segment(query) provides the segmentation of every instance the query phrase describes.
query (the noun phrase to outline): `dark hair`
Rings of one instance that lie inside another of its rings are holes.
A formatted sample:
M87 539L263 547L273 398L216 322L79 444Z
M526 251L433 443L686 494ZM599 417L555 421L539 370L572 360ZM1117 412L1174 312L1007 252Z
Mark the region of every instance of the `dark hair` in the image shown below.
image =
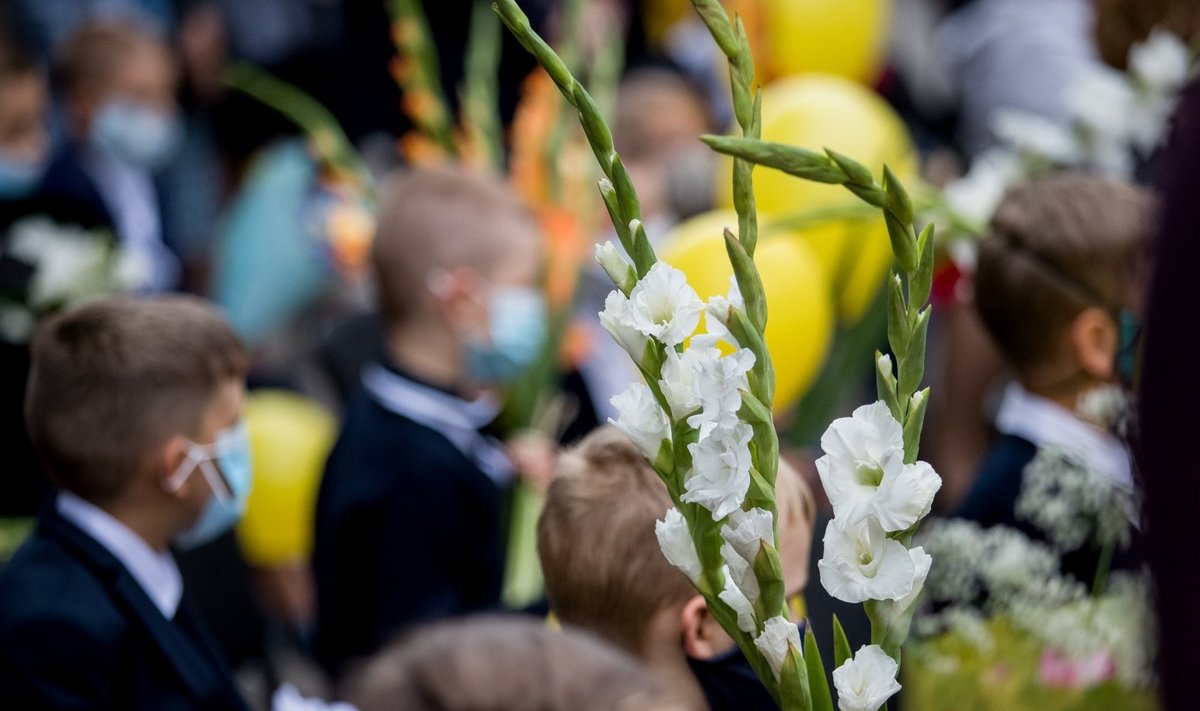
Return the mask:
M32 364L25 406L27 429L38 455L56 484L94 502L110 501L121 494L155 448L173 435L197 436L204 413L224 382L244 377L248 363L247 354L228 324L215 308L197 297L172 296L152 298L124 298L93 302L53 318L40 329L31 346Z

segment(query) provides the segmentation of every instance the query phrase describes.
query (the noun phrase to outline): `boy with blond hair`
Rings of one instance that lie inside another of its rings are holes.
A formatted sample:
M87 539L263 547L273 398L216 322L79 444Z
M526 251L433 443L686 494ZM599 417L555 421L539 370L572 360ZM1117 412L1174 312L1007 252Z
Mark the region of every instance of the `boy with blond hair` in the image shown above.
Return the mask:
M617 430L606 425L561 455L539 524L538 549L552 611L565 624L595 633L639 658L669 686L682 690L687 705L725 709L776 708L772 700L729 635L723 630L687 577L664 559L655 534L655 525L672 506L666 487L645 460L636 446ZM806 583L814 513L811 497L800 476L781 461L778 482L782 565L790 601L801 593Z
M350 660L370 654L411 623L492 608L499 604L503 567L502 510L515 471L500 443L483 431L499 413L495 388L521 374L539 354L545 330L545 304L535 285L541 265L539 227L531 214L508 189L490 180L454 169L414 170L391 179L384 193L373 255L386 334L383 352L363 373L363 389L351 404L340 436L329 459L318 498L314 558L317 591L319 656L335 677Z
M229 326L214 309L194 297L174 297L150 300L122 299L92 303L48 321L35 339L26 408L27 424L33 445L58 490L57 499L43 511L36 530L0 574L0 696L7 708L102 709L245 709L217 649L183 595L183 582L169 547L198 545L229 529L243 512L250 485L248 441L241 420L247 356Z
M957 515L988 525L1001 524L1024 528L1015 513L1024 471L1041 447L1065 450L1092 471L1127 489L1133 486L1128 450L1106 423L1088 422L1078 414L1086 397L1100 387L1131 380L1148 260L1148 243L1154 227L1154 202L1149 192L1128 184L1082 175L1066 174L1018 185L1008 193L993 218L991 234L981 243L975 279L975 304L983 322L1016 378L1007 388L995 421L999 435Z

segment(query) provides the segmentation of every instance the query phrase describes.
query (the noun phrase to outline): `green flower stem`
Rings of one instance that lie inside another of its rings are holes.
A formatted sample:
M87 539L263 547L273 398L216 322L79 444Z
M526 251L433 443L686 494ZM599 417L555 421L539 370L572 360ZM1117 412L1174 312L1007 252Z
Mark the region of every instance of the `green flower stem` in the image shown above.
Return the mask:
M656 261L653 250L641 226L640 205L630 177L614 148L611 132L593 98L572 75L566 64L542 38L531 28L528 18L513 0L498 0L492 5L505 24L550 76L566 99L577 111L587 139L605 176L600 185L601 194L623 247L633 260L639 277L645 276Z
M278 112L297 125L308 136L321 160L341 168L358 177L367 191L371 190L370 173L360 155L343 131L335 117L319 102L303 91L254 65L246 63L234 63L226 69L223 78L226 85L251 97Z
M502 27L497 16L483 3L475 3L472 8L468 45L465 57L465 75L460 91L464 128L470 136L473 144L482 154L485 164L497 174L503 174L505 169L502 125L499 113L496 78L501 57L502 43Z
M402 87L405 91L414 90L427 92L433 101L428 114L412 116L420 129L451 156L457 155L451 116L441 82L440 66L429 26L421 4L421 0L390 0L389 9L394 28L399 28L398 36L394 37L399 55L409 57L413 62L414 74L409 86Z

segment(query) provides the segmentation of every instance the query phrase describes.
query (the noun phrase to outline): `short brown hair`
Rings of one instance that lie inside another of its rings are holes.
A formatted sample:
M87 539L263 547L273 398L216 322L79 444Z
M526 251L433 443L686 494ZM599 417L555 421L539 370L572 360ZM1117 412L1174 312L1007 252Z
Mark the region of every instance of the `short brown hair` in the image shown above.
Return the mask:
M106 502L118 497L155 447L177 433L196 437L203 415L222 383L246 375L247 355L234 333L216 309L197 297L174 296L151 298L122 298L93 302L55 317L40 329L31 347L32 364L25 407L27 428L38 455L57 484L93 502Z
M68 36L55 56L53 67L53 79L65 93L70 94L82 88L101 86L111 81L122 62L141 46L149 44L162 47L164 51L168 51L161 39L148 28L130 21L105 20L85 23Z
M595 632L633 653L641 655L652 616L697 594L687 577L668 562L659 548L654 525L672 505L667 489L635 445L613 427L606 425L584 438L576 447L561 454L538 526L538 549L552 610L565 623Z
M421 305L431 269L470 266L485 272L512 247L514 239L536 240L539 228L532 214L512 191L496 181L455 168L423 168L399 172L390 179L384 192L376 236L372 250L383 314L391 322L404 321Z
M1154 202L1149 192L1129 184L1076 174L1064 174L1019 185L1010 190L993 216L990 235L980 243L974 288L976 306L983 322L1010 363L1019 370L1040 364L1055 353L1057 337L1085 308L1101 307L1114 315L1132 305L1138 281L1147 259L1147 246L1153 230Z
M668 703L656 681L635 660L582 632L549 630L543 622L527 617L482 616L439 623L413 632L387 648L349 680L346 697L361 711L610 711L646 711L668 708Z

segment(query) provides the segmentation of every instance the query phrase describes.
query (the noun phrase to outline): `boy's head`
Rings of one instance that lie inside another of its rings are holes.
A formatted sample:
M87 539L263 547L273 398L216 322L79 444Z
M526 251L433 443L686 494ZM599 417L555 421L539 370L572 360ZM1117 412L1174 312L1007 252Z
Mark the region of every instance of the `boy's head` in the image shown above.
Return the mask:
M389 327L390 339L400 347L442 351L437 356L445 374L453 379L487 383L506 380L531 363L539 352L545 327L545 304L536 286L541 264L540 227L532 214L509 189L498 183L454 168L411 170L395 175L385 189L373 252L381 310Z
M993 216L991 234L981 242L975 278L975 304L986 327L1026 388L1046 395L1070 398L1092 383L1113 380L1115 357L1129 344L1122 344L1122 321L1141 313L1148 261L1148 242L1153 230L1154 204L1150 193L1131 185L1083 175L1066 174L1019 185L1010 190Z
M23 197L34 191L49 153L49 139L45 121L48 104L48 89L41 67L16 43L0 35L0 199Z
M172 155L180 139L182 128L175 96L178 74L176 62L167 45L149 29L127 22L98 22L83 25L65 40L55 62L56 79L63 96L69 131L75 139L112 154L119 159L144 168L160 168Z
M633 443L613 427L603 427L560 456L557 474L549 490L538 528L538 547L551 607L562 621L600 635L647 661L673 648L674 655L706 660L731 648L734 643L707 609L704 601L685 576L665 559L656 540L655 525L672 505L667 489ZM811 499L800 476L785 465L780 467L778 490L784 573L789 596L800 593L806 581L813 520Z
M661 686L631 658L585 633L552 630L541 621L530 618L484 616L438 623L415 631L387 648L352 678L346 695L361 711L473 711L479 709L505 709L509 711L648 711L686 708L670 702Z
M65 313L44 324L34 339L25 418L32 442L50 477L58 486L110 511L138 509L138 516L156 519L151 527L165 545L194 523L216 490L206 476L190 476L197 465L190 458L195 445L210 445L240 420L247 362L246 353L229 326L216 310L198 298L178 296L140 299L125 298L95 302Z

